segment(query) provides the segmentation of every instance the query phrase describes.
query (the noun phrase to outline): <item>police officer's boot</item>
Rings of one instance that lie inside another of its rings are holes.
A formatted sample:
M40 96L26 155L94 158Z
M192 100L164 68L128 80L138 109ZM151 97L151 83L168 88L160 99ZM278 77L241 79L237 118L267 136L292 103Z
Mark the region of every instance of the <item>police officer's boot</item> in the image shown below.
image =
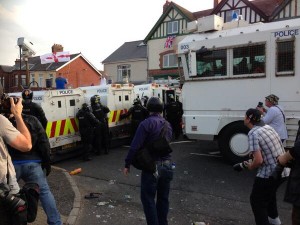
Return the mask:
M93 158L90 157L90 152L92 148L91 144L90 146L89 144L88 146L85 150L83 158L84 161L89 161Z

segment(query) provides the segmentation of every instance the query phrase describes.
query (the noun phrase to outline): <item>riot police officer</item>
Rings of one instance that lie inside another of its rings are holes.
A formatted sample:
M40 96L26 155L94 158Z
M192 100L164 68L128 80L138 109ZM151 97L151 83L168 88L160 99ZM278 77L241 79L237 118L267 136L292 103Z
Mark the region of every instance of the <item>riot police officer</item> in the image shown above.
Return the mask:
M167 120L171 125L174 133L175 139L178 139L182 129L181 126L181 121L183 113L182 103L177 100L175 102L173 94L172 96L169 96L169 103L165 106L166 118Z
M140 123L141 122L148 117L149 113L147 109L143 106L142 107L141 101L139 98L135 98L133 103L133 107L130 108L127 113L120 115L120 120L121 120L130 116L131 114L131 139L134 137L135 133L136 130Z
M29 115L35 116L41 123L44 129L46 129L47 123L48 121L42 108L40 105L32 101L33 96L33 92L29 89L25 89L22 91L23 105L23 109L22 113Z
M90 156L90 152L92 149L94 131L94 127L100 127L101 125L99 121L96 118L90 111L88 106L85 102L83 105L82 103L82 108L77 112L76 117L78 119L79 123L79 130L84 147L83 161L84 160L91 160Z
M96 128L95 131L94 146L96 150L96 154L99 155L103 146L104 150L104 154L108 154L109 150L109 130L107 114L111 111L110 110L107 106L101 104L100 97L99 95L93 95L90 100L92 109L92 112L101 124L101 128Z

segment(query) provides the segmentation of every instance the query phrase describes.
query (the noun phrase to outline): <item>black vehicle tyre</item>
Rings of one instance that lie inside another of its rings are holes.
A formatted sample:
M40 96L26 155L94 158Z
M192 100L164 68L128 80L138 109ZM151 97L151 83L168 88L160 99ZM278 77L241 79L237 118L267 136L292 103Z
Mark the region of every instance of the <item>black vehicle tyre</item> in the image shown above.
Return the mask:
M218 144L222 154L225 158L225 159L234 164L242 161L248 159L248 138L247 133L248 135L249 129L242 123L244 122L239 122L230 125L223 130L220 135Z

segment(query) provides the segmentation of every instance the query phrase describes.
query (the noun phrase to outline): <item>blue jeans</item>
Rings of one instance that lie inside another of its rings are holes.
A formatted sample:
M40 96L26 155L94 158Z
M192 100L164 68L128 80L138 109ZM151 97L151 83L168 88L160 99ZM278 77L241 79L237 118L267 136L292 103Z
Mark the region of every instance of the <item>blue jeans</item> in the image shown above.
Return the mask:
M40 189L40 200L43 208L47 216L47 223L50 225L60 225L62 224L60 216L60 214L57 209L55 200L53 194L52 194L48 185L46 177L41 167L40 163L30 162L29 163L19 164L14 164L17 177L17 180L21 179L25 182L33 182L38 184Z
M170 183L173 178L173 171L170 165L158 165L157 169L158 171L158 176L156 177L151 173L142 171L141 180L141 199L143 206L146 219L148 225L168 225L167 217L169 209L169 199ZM157 194L156 201L155 203L155 197Z

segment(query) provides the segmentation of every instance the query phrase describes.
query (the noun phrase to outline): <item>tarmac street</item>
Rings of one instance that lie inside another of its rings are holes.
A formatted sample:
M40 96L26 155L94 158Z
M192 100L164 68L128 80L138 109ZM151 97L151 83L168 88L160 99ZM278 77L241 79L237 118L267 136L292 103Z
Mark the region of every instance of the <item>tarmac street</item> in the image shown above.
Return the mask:
M223 160L219 153L216 143L204 141L191 142L184 142L172 143L173 149L173 160L176 164L174 179L171 186L170 201L169 224L188 225L194 222L204 222L213 225L251 225L255 224L253 214L250 206L249 197L255 175L254 171L245 171L237 172L232 169L232 165ZM60 167L68 171L78 168L82 168L82 172L71 177L78 188L80 195L80 206L77 214L75 225L113 224L116 225L141 225L146 224L145 218L140 200L140 171L132 168L129 176L125 177L122 172L124 165L124 159L128 150L128 146L121 146L123 147L113 148L108 155L93 156L93 160L87 162L82 161L80 157L66 160L55 164L55 166ZM277 201L281 220L283 225L291 224L290 216L291 214L291 205L283 202L283 196L286 184L284 183L280 188L277 195ZM62 198L57 197L58 205ZM61 187L58 192L66 191Z

